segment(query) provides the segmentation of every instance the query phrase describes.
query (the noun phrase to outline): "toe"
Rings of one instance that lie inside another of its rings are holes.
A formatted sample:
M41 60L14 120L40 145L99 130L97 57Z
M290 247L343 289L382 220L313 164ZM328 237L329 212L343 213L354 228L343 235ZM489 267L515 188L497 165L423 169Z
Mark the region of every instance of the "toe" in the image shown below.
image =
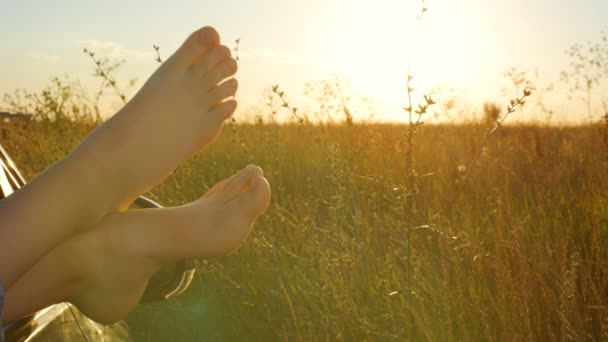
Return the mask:
M210 117L214 118L219 121L223 121L230 117L235 111L237 107L237 100L228 100L217 105L211 109L209 113Z
M225 190L221 192L218 196L222 196L223 201L229 201L235 198L244 191L246 191L251 184L253 179L259 177L263 175L262 169L257 166L253 165L249 165L243 170L228 184L226 186Z
M204 56L195 66L195 70L196 74L200 75L204 75L220 63L230 58L231 57L231 53L230 49L225 46L221 45L213 49L206 54Z
M225 82L210 90L208 96L209 101L212 106L230 97L235 95L238 88L238 81L234 78Z
M236 61L232 58L222 61L206 73L203 77L203 81L207 89L211 89L223 80L232 76L236 73L238 67Z
M258 176L253 179L249 190L237 199L237 206L241 208L247 214L249 219L253 220L260 216L269 204L271 193L270 187L267 181L264 177Z
M175 55L175 57L181 61L185 65L191 65L196 62L208 51L218 46L220 40L219 35L215 29L211 27L204 27L194 32L189 36Z

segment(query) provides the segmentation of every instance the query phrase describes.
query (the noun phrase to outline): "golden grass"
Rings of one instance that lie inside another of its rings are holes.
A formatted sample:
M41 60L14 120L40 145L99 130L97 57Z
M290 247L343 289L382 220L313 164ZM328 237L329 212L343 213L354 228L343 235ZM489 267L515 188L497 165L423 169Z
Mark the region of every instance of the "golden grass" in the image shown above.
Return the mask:
M198 282L185 296L170 302L141 307L128 319L138 340L403 340L409 337L431 341L608 340L608 157L600 127L551 128L535 126L507 126L494 133L482 154L468 170L463 170L477 153L486 128L480 125L428 126L419 132L414 152L418 177L417 208L412 232L411 251L407 251L404 196L407 179L403 125L356 125L351 126L235 125L227 128L215 144L180 168L150 195L169 206L195 200L210 186L251 162L262 166L274 192L271 205L241 250L225 258L201 262ZM29 178L68 152L95 123L47 122L40 124L21 124L3 127L2 143ZM407 254L411 255L413 293L407 302ZM415 328L410 325L409 313L413 313Z

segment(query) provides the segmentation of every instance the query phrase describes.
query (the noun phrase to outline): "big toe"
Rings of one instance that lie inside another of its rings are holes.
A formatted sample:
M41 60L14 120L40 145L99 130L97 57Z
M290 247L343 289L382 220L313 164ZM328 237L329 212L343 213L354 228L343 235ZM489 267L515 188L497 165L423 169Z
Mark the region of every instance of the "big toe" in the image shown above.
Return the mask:
M246 213L249 219L253 220L260 216L268 206L270 200L271 192L269 184L265 178L261 176L255 176L251 183L251 187L235 201L238 207Z
M205 53L218 46L220 42L220 38L218 33L214 28L207 26L196 31L191 34L182 45L180 49L176 52L175 57L179 59L181 63L189 66L198 62L205 54Z
M250 188L253 184L253 179L263 176L263 172L261 168L257 166L253 165L249 165L237 174L224 188L221 192L222 199L225 201L230 201L237 197L242 193Z

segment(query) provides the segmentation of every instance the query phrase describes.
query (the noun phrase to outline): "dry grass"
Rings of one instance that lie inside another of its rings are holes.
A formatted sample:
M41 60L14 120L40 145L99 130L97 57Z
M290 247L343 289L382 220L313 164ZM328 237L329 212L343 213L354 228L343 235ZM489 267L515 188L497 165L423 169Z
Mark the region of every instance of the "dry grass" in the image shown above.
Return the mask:
M409 314L414 313L415 340L446 341L501 340L512 341L608 340L608 164L601 127L554 128L530 126L506 126L496 132L474 164L468 164L478 153L487 128L481 125L429 126L418 132L414 154L418 176L416 199L416 222L425 223L411 231L412 296L407 296L407 230L403 229L405 206L402 189L409 176L403 162L407 147L403 137L404 127L393 125L311 126L307 124L271 125L232 125L212 147L178 169L175 174L151 194L167 206L184 203L199 197L209 186L251 162L263 167L274 192L271 205L242 249L226 258L201 262L198 282L185 296L170 302L140 307L128 320L139 340L405 340L412 330ZM1 125L3 143L29 178L66 153L96 124L49 120L39 124Z

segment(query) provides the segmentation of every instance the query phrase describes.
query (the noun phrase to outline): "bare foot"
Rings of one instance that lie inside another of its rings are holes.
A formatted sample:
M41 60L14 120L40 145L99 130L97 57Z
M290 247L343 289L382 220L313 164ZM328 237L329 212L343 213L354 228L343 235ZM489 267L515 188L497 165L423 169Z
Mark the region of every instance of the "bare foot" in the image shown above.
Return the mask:
M136 95L125 107L87 138L78 150L92 152L87 155L97 157L95 163L117 191L121 202L133 199L167 177L177 166L207 145L219 134L224 120L235 111L237 104L231 97L235 94L238 85L236 79L225 80L237 72L237 63L231 56L230 49L221 45L219 35L213 28L205 27L193 33L173 55L153 74Z
M237 83L234 79L225 80L233 76L237 69L236 61L230 56L230 49L220 45L218 32L207 26L193 33L175 53L155 72L138 93L122 110L86 138L73 153L44 172L23 188L2 201L0 209L4 229L0 229L0 241L12 241L0 247L0 277L8 288L23 275L45 255L77 232L93 227L110 213L125 209L133 199L162 180L183 161L211 142L220 131L223 121L235 111L236 103L231 97L236 93Z
M270 200L270 188L259 167L249 166L234 176L219 183L198 201L185 206L174 208L146 210L141 213L135 212L129 217L120 216L128 213L116 215L115 220L103 221L108 227L99 227L80 243L80 248L87 246L86 270L78 288L68 299L78 307L84 314L99 322L113 322L121 319L137 305L144 291L149 277L165 263L188 257L197 257L208 258L226 255L240 246L251 230L254 220L264 211Z

